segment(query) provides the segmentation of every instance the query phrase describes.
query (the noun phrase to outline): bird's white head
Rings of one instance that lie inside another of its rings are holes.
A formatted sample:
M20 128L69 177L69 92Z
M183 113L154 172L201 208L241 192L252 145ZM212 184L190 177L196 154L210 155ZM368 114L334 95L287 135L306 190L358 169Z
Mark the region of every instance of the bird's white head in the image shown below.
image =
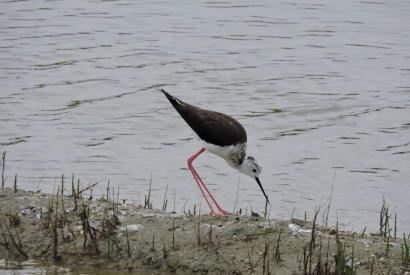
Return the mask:
M263 193L268 203L269 203L269 201L268 197L265 192L259 179L259 175L260 175L262 171L262 168L253 156L246 156L243 160L241 164L238 168L239 171L255 179Z
M239 168L239 171L253 178L257 177L261 174L262 170L262 168L259 164L254 157L250 156L246 156L241 164Z

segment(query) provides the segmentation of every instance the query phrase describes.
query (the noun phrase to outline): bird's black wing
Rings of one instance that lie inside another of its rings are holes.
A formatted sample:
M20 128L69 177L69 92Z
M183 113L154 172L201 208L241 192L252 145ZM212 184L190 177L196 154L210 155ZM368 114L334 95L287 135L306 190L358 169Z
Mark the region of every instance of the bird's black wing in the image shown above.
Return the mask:
M233 145L247 142L247 137L246 132L242 125L235 119L225 114L199 108L186 103L174 97L162 89L161 90L181 116L200 138L206 142L220 146Z

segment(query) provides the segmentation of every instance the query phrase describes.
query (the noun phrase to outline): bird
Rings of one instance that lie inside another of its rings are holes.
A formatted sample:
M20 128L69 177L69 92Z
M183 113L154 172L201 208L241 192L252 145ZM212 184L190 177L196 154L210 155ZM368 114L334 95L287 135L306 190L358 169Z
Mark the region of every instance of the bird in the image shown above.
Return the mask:
M186 103L170 94L161 88L157 90L163 93L174 108L201 140L202 146L200 150L187 159L187 164L206 202L210 209L212 216L224 216L232 214L225 210L219 205L202 180L192 164L197 157L205 151L212 153L224 159L228 165L242 173L255 179L268 203L270 203L267 195L260 181L259 176L263 169L254 157L247 155L246 151L247 145L247 134L243 126L234 118L226 114L214 111L203 109ZM208 195L214 206L214 208L207 197Z

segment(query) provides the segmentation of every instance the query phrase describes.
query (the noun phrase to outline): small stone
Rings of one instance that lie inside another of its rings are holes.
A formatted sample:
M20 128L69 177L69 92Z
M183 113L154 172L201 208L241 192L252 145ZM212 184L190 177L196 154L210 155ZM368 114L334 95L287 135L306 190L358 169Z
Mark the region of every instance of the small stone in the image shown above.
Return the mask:
M127 230L129 232L135 231L139 231L143 229L145 227L141 224L130 224L132 225L123 226L119 229L122 231L126 231Z
M244 239L242 239L246 242L248 242L254 240L258 238L256 235L246 235Z
M311 230L306 229L302 229L299 225L291 223L288 226L289 229L294 233L311 233Z
M63 239L66 241L72 241L74 240L72 235L70 231L69 231L67 227L64 227L63 230Z

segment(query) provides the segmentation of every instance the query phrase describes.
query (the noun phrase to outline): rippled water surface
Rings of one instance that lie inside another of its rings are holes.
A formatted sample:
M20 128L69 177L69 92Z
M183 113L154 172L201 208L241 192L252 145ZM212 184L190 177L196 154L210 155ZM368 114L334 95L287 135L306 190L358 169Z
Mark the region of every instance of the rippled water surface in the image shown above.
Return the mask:
M23 261L22 262L0 259L0 274L5 275L69 275L126 275L131 273L120 272L118 271L108 271L76 268L76 269L69 268L60 266L50 265L46 266L42 263L38 261L33 260ZM153 273L139 272L133 271L132 275L133 274L140 275L157 274Z
M325 206L334 182L331 214L333 221L337 215L345 227L360 230L364 227L377 229L379 211L383 196L398 215L400 230L410 232L410 28L410 1L131 1L127 0L109 1L8 1L0 0L0 151L7 151L6 175L10 186L14 174L18 174L19 187L52 192L62 173L70 177L72 172L81 178L84 187L89 183L100 182L94 189L94 195L104 194L108 179L128 200L143 201L152 174L154 206L160 208L167 184L170 209L175 194L176 211L204 202L186 166L186 158L200 148L192 132L163 96L151 88L161 86L187 102L209 109L226 112L243 123L248 133L248 150L263 166L262 181L272 202L271 216L277 218L295 216L302 217L305 210L312 214L316 205ZM228 167L224 161L211 154L204 154L196 162L196 168L224 206L232 211L239 182L237 208L263 210L263 196L253 180Z

